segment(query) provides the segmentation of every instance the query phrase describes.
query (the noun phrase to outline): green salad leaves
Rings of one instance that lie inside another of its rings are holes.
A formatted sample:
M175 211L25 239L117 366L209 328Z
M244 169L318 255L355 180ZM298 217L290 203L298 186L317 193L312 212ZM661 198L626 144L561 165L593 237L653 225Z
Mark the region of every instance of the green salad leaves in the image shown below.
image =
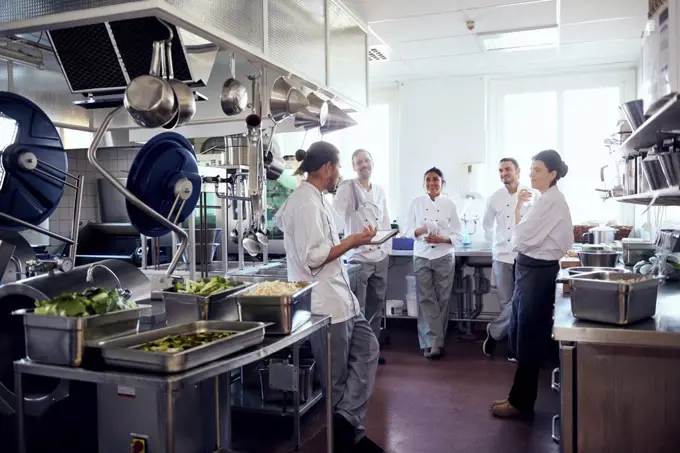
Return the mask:
M47 301L35 301L35 313L43 315L73 317L100 315L127 309L137 308L137 303L127 300L116 290L107 290L103 288L90 288L80 293L65 293L54 299Z

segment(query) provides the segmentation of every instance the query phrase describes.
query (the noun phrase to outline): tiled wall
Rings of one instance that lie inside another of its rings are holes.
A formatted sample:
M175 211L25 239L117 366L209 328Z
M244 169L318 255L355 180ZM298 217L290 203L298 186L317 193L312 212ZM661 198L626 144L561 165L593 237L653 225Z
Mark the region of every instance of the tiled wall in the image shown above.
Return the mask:
M102 177L89 162L85 150L68 150L69 172L73 175L83 175L85 180L85 187L83 195L81 214L81 226L87 222L99 222L99 207L97 195L97 180ZM99 159L106 170L112 173L114 177L119 178L126 177L128 171L137 152L137 149L101 149L98 154ZM75 190L67 187L64 193L61 203L49 219L49 230L69 238L75 202ZM50 238L50 246L61 245L60 241Z

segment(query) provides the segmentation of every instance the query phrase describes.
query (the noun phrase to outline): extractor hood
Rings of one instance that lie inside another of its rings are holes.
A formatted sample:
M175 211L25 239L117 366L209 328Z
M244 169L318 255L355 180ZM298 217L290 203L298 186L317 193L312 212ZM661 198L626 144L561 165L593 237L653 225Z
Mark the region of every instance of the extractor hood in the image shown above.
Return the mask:
M150 67L153 41L168 39L169 35L168 31L162 23L154 17L137 18L63 28L48 31L49 38L71 92L92 95L110 94L123 92L131 80L140 75L148 74ZM206 86L219 49L208 41L173 25L169 25L174 33L172 52L175 78L195 87Z

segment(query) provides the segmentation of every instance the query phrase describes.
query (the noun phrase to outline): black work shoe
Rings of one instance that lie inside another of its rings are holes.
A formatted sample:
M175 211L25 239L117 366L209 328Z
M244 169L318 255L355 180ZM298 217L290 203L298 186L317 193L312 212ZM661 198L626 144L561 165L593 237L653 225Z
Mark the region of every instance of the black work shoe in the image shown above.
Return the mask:
M384 357L379 357L378 365L382 365L386 364L386 361Z
M352 453L355 444L356 430L344 416L336 413L333 417L333 435L334 453Z
M497 341L491 336L490 331L490 324L487 324L486 329L486 338L483 343L482 348L483 352L487 357L491 357L494 353L497 345Z
M351 453L382 453L385 451L374 442L366 436L363 436L356 444Z

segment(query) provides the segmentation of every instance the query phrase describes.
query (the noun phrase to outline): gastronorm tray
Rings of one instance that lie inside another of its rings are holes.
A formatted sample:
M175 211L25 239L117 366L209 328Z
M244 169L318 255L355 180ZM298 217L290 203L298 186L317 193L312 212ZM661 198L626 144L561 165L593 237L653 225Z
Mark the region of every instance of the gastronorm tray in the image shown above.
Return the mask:
M191 323L178 325L114 339L101 341L98 345L101 350L102 357L107 365L153 372L168 373L180 372L203 365L228 356L249 347L260 344L264 339L265 323L255 322L208 321L198 321ZM175 353L162 353L150 352L135 348L145 343L160 339L167 336L207 332L208 331L234 333L230 337L222 339L188 350Z
M56 365L81 366L85 352L85 347L100 339L126 334L134 333L138 330L140 319L144 311L151 311L151 305L140 305L136 308L116 311L108 314L77 317L71 317L44 315L34 313L34 309L24 309L16 310L11 314L23 316L27 359L37 362Z
M575 318L585 320L620 325L625 325L651 317L656 313L657 294L661 279L657 277L630 273L605 271L600 271L577 275L570 278L571 303L572 313Z
M237 279L227 279L230 283L234 284L234 287L206 295L178 293L173 287L159 292L164 302L168 325L175 325L184 324L196 321L207 320L240 321L240 317L236 300L230 299L235 295L252 287L253 283L241 281Z
M240 308L242 321L251 321L270 322L274 324L267 328L267 334L290 334L308 321L311 317L311 309L312 291L318 282L294 282L301 287L297 292L291 295L267 296L248 295L249 290L257 289L258 284L238 294L237 298ZM279 281L279 279L272 278L268 281Z

